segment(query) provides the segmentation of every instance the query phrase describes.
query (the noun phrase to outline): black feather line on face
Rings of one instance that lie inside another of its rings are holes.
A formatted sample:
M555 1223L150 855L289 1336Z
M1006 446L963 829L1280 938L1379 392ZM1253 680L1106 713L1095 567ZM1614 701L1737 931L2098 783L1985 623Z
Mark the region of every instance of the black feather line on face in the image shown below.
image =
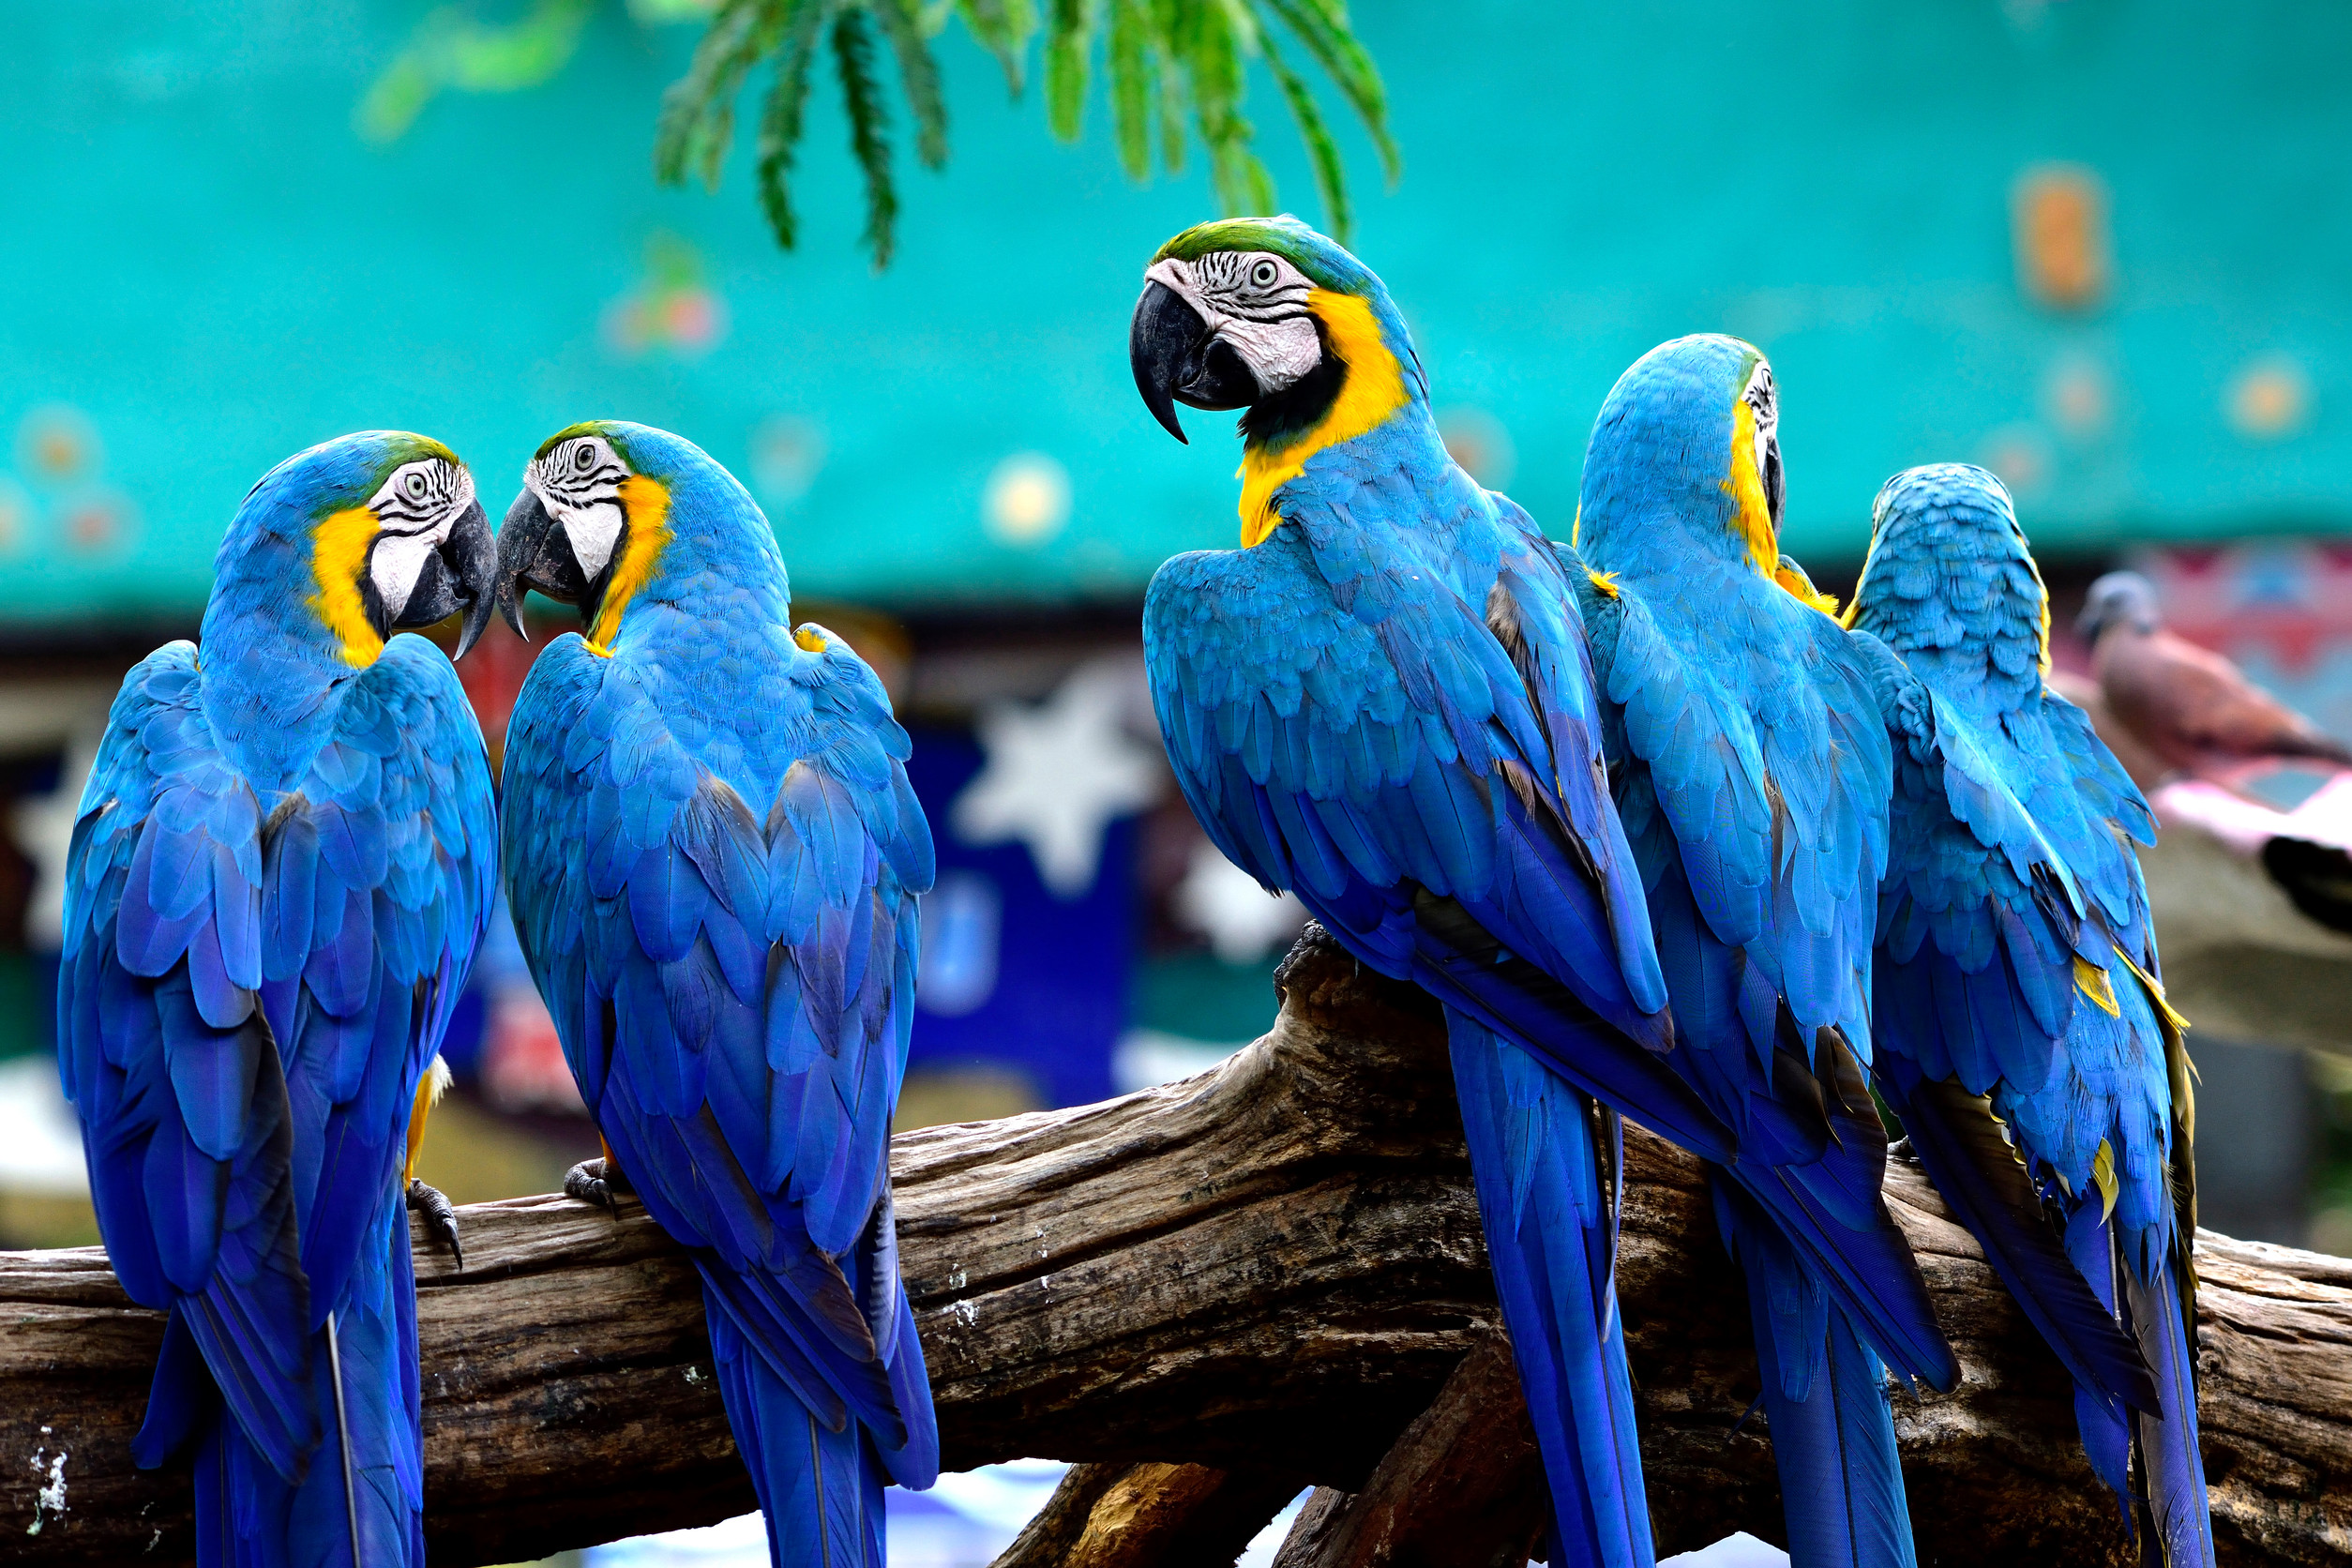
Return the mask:
M384 603L375 582L372 568L375 550L384 535L380 532L369 543L369 548L360 564L355 583L366 620L380 640L388 639L392 632L391 612Z
M1294 384L1250 405L1242 415L1238 427L1247 445L1275 445L1312 430L1329 413L1346 381L1347 364L1332 352L1322 319L1308 312L1318 338L1319 354L1316 367Z

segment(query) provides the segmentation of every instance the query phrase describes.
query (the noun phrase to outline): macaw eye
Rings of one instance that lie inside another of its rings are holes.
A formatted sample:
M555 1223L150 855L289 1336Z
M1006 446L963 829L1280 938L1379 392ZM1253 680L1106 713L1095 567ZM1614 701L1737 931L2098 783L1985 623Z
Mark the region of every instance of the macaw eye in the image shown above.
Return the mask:
M575 471L584 474L590 471L595 465L595 454L592 443L582 441L573 448L572 460Z
M1278 275L1276 265L1269 260L1259 260L1252 268L1250 276L1252 283L1259 287L1270 287L1274 283Z
M406 476L403 487L406 494L411 500L422 502L426 497L430 488L426 476L420 472L411 474Z

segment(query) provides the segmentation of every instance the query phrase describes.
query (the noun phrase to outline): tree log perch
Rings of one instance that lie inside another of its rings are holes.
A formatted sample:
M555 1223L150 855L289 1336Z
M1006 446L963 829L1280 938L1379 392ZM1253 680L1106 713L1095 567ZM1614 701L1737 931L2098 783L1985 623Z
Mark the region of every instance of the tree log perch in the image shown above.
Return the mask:
M910 1133L893 1142L902 1264L927 1351L949 1469L1031 1455L1115 1467L1197 1466L1228 1472L1262 1500L1310 1482L1383 1507L1417 1448L1382 1461L1474 1348L1493 1340L1497 1317L1439 1022L1421 993L1378 979L1326 944L1293 952L1274 1032L1207 1075L1094 1106ZM546 1196L464 1208L465 1273L417 1233L430 1552L440 1568L513 1561L628 1534L710 1522L753 1506L716 1390L693 1270L633 1203L617 1217ZM1897 1421L1922 1559L1947 1565L2132 1561L2117 1512L2078 1454L2067 1380L1915 1168L1895 1165L1888 1187L1965 1369L1954 1395L1896 1398ZM127 1303L97 1248L0 1255L0 1562L184 1562L191 1538L187 1469L139 1473L128 1463L162 1319ZM2223 1560L2231 1563L2337 1563L2352 1553L2352 1262L2199 1233L2205 1446ZM1783 1539L1762 1415L1730 1434L1757 1390L1743 1296L1716 1238L1697 1161L1631 1128L1621 1284L1659 1550L1686 1550L1739 1530ZM1425 1431L1495 1430L1512 1415L1448 1405L1419 1425Z

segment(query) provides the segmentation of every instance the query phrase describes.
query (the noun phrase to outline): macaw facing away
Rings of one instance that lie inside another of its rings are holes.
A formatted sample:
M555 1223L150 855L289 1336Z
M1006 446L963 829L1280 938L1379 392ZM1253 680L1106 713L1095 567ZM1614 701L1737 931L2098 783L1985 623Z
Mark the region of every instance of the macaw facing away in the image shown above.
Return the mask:
M1131 327L1131 359L1143 400L1181 441L1174 400L1207 409L1244 408L1241 550L1178 555L1154 574L1143 616L1147 668L1168 756L1185 797L1216 846L1270 889L1290 889L1362 962L1421 985L1446 1004L1453 1063L1496 1283L1551 1485L1556 1563L1650 1564L1653 1552L1613 1283L1623 1110L1690 1147L1727 1159L1733 1141L1670 1065L1673 1035L1636 868L1609 798L1584 633L1554 549L1517 505L1479 487L1449 456L1431 419L1425 380L1400 316L1379 279L1334 243L1289 219L1214 221L1180 234L1153 259Z
M733 476L686 440L631 423L599 422L566 429L539 448L500 534L500 597L519 632L523 588L579 606L587 634L560 637L536 659L518 699L505 753L504 867L519 939L609 1154L576 1170L566 1189L596 1202L626 1184L699 1266L722 1396L768 1525L771 1561L884 1568L883 1480L920 1489L936 1479L939 1444L921 1349L898 1273L886 1152L911 1028L919 894L933 881L933 840L903 768L910 745L874 672L834 633L790 623L787 575L770 524Z
M1615 795L1645 888L1677 1032L1676 1063L1739 1138L1738 1156L1714 1183L1718 1220L1745 1274L1792 1557L1798 1564L1910 1564L1914 1552L1879 1356L1905 1375L1948 1390L1958 1378L1907 1242L1880 1199L1886 1139L1863 1075L1871 1060L1870 959L1877 885L1886 859L1890 746L1864 663L1801 577L1784 586L1777 536L1784 490L1773 380L1761 354L1736 339L1702 335L1662 344L1626 371L1607 397L1588 445L1573 565L1605 704Z
M421 1564L422 1473L415 1309L403 1185L421 1087L484 930L495 890L494 803L483 739L448 657L423 638L387 635L466 611L460 655L489 619L494 550L468 471L441 445L408 433L374 432L339 438L283 462L254 486L228 528L198 644L167 643L127 675L81 804L69 852L59 1004L61 1073L81 1115L93 1196L112 1264L130 1296L171 1316L135 1459L149 1468L194 1440L199 1562L211 1565Z
M2006 491L1994 475L1967 465L1933 465L1896 475L1877 498L1870 552L1849 617L1904 660L1886 686L1898 742L1892 853L1881 894L1877 967L1881 1080L1919 1157L2076 1381L2077 1420L2091 1465L2130 1509L2128 1458L2135 1441L2164 1562L2211 1565L2213 1554L2197 1439L2194 1352L2192 1096L2180 1020L2164 1003L2145 885L2129 840L2155 841L2148 807L2081 711L2048 687L2048 599ZM2045 1203L2065 1216L2062 1236L2045 1222Z

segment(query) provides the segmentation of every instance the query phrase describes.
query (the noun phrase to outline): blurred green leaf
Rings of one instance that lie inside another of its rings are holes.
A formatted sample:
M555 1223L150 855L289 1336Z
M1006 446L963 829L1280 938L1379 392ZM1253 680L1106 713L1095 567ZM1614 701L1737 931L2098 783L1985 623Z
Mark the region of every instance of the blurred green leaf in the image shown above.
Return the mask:
M354 110L354 128L363 140L383 143L403 136L433 97L444 88L475 93L512 92L536 86L553 78L574 55L595 0L535 0L525 14L507 23L485 23L476 20L472 8L460 5L439 7L420 20L407 45L369 88Z

